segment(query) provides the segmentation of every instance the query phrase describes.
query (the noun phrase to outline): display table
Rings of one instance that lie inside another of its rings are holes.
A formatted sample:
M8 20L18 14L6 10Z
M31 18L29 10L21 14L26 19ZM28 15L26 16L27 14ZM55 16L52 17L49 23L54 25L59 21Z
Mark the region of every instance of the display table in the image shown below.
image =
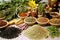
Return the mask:
M21 35L16 38L12 39L4 39L0 37L0 40L30 40L22 35L24 34ZM43 40L60 40L60 37L54 37L56 38L52 38L40 39Z

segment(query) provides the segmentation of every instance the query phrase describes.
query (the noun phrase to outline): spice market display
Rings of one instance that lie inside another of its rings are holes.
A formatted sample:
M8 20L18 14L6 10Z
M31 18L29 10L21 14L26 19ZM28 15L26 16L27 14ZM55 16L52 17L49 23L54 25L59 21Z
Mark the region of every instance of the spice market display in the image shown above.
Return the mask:
M57 38L56 40L59 40L60 40L60 0L46 0L49 2L42 2L42 0L1 0L0 3L0 38L4 38L1 40L5 39L9 40L7 39L12 39L16 38L20 36L20 38L22 36L26 37L27 39L26 40L43 40L44 39L45 40L45 39L49 40L53 40L51 39L55 40L55 39L54 38L58 37ZM23 39L18 39L19 40L23 40L24 39L25 40L24 38L22 37ZM49 37L50 39L48 39Z

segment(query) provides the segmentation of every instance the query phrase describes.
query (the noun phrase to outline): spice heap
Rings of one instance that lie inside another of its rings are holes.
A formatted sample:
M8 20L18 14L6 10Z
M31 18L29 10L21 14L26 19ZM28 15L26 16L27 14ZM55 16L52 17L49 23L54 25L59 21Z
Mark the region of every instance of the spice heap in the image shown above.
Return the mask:
M30 27L24 31L24 36L28 37L30 39L40 39L48 36L48 33L46 29L38 25L33 25L35 26ZM34 31L33 32L33 30L34 30Z
M4 26L8 23L2 20L0 20L0 27L3 26Z
M1 32L0 33L0 37L4 38L9 39L15 38L19 36L20 33L21 35L22 30L24 32L24 36L29 38L32 39L39 39L44 38L48 35L47 34L51 34L47 36L49 37L50 36L56 37L59 33L60 35L60 32L58 32L58 26L60 29L60 16L59 12L60 6L59 7L60 1L58 0L48 0L51 1L47 3L45 2L39 2L42 0L11 0L10 2L6 2L5 0L1 2L3 3L1 4L0 5L0 28ZM37 26L32 26L36 24L37 24ZM48 28L45 29L44 25L45 26ZM11 26L11 25L15 25L16 26ZM50 27L51 25L53 27ZM47 27L48 25L49 27ZM56 25L56 29L55 27ZM49 33L48 32L49 30Z
M28 14L22 13L20 14L19 15L19 16L24 17L28 16L26 15Z
M0 37L10 39L18 37L19 33L21 33L21 30L17 28L13 27L9 27L4 30L0 32Z
M41 17L40 18L39 17L37 21L42 22L47 22L49 20L45 19L47 18Z

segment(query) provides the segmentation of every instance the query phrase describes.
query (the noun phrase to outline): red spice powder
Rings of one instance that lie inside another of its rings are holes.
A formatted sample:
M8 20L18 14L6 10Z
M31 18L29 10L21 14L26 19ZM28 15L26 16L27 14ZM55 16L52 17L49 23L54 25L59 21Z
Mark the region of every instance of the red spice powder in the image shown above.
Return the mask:
M26 13L19 13L19 16L24 17L28 16L27 15Z

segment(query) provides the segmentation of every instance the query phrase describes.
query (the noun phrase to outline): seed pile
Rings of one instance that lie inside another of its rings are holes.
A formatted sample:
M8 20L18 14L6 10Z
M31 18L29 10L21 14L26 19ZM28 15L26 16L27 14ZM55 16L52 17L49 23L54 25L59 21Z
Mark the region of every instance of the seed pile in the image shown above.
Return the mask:
M9 27L7 28L3 31L0 33L0 37L8 39L10 39L18 37L19 33L21 33L21 30L17 28L13 27Z

